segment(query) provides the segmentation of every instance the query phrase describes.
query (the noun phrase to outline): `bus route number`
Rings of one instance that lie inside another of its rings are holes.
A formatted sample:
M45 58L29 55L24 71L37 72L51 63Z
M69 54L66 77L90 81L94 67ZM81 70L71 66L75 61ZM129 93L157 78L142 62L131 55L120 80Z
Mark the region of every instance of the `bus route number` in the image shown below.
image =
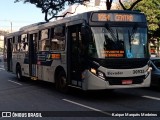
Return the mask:
M119 22L125 21L129 21L130 22L134 20L134 16L129 14L111 14L99 13L98 16L98 21L121 21Z
M98 14L98 20L101 21L110 21L110 15L104 14Z

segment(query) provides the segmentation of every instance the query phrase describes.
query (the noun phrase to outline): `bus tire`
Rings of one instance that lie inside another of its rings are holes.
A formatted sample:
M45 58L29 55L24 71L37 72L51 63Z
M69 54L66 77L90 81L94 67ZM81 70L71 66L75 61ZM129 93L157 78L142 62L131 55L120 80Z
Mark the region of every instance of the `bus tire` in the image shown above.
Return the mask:
M19 81L22 81L23 77L22 76L21 66L19 65L17 65L16 68L16 76Z
M66 75L64 71L60 71L58 75L57 76L56 85L56 89L60 91L60 92L67 93L68 91L68 86L67 79Z

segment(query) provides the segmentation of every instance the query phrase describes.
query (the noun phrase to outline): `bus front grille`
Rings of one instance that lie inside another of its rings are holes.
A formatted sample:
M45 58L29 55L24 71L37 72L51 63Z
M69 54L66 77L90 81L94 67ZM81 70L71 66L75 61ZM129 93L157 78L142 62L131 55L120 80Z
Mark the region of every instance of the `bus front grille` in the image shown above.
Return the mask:
M142 77L131 77L133 78L129 77L120 78L108 77L107 76L106 81L108 81L110 85L124 85L123 82L124 81L128 81L126 80L131 81L133 82L130 84L139 84L143 83L143 81L145 78L145 76L140 76ZM127 83L126 85L128 85Z

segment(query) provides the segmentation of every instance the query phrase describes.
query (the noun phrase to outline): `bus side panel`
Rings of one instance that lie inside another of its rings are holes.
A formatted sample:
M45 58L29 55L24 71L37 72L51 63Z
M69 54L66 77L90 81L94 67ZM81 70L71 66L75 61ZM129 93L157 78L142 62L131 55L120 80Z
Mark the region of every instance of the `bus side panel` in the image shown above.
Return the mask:
M64 51L54 52L44 51L42 52L40 51L37 56L38 60L37 58L37 74L36 74L38 79L41 80L51 82L55 83L53 82L55 82L54 77L55 79L55 72L58 67L61 67L66 73L66 54L65 49Z
M48 81L49 82L53 82L54 76L53 72L54 74L54 67L42 65L38 65L37 68L37 76L39 80Z
M21 67L22 75L22 76L29 77L29 68L28 59L26 59L26 53L24 52L20 52L22 53L17 53L17 56L16 54L14 58L15 58L14 62L15 60L14 67L14 73L16 73L16 65L19 63Z
M43 66L41 67L42 69L43 74L42 78L44 81L53 82L54 77L53 72L54 74L54 67L48 66Z
M7 71L8 70L7 65L7 54L5 50L4 53L3 59L4 69Z
M39 80L43 80L43 73L44 75L43 70L43 66L41 65L37 65L37 76Z
M37 75L38 79L45 81L51 82L54 83L55 81L54 77L55 79L55 71L58 66L61 66L66 72L66 64L61 64L61 60L53 60L52 64L50 65L52 66L38 65L37 68Z
M12 60L12 69L13 67L12 71L15 75L16 74L16 70L17 58L17 53L13 53Z
M29 64L22 64L22 76L29 77Z
M66 75L67 75L67 66L66 61L67 57L67 53L68 52L65 51L61 52L61 56L60 59L57 59L53 60L51 67L52 65L54 69L54 79L56 74L55 73L55 72L58 67L62 67ZM55 82L55 78L54 81L52 82Z

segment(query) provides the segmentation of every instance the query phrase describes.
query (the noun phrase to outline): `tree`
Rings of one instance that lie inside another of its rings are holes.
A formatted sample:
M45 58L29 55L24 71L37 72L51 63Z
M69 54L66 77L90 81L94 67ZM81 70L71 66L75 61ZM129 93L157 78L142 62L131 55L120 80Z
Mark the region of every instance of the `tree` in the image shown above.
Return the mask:
M144 0L138 4L135 8L136 10L140 10L141 12L145 13L146 17L147 15L147 20L149 24L148 24L150 32L150 34L153 34L158 28L159 30L160 16L160 1L158 0Z
M159 55L160 38L160 0L144 0L138 4L135 8L136 10L140 10L141 12L145 13L145 14L147 17L148 24L149 30L149 38L150 42L152 42L154 46L155 49L156 47L157 51L159 57L160 53Z
M128 9L126 8L124 4L123 4L121 0L119 0L119 2L121 6L123 9L124 10L132 10L138 3L142 1L143 0L131 0L134 1ZM126 3L126 2L129 3L131 2L127 0L123 1Z
M64 16L69 13L71 12L67 12L67 13L62 16L57 16L58 13L64 9L66 5L71 5L75 3L79 3L82 4L87 1L91 1L90 0L15 0L15 4L16 2L20 2L21 1L21 2L34 4L37 8L41 8L43 14L44 12L45 16L45 19L47 22L51 20L52 18L59 17L66 17ZM140 2L141 1L143 0L137 0L130 6L131 7L127 9L124 4L123 4L121 0L119 0L119 2L121 6L124 10L132 10L136 4ZM112 5L113 0L106 0L106 6L107 10L110 10ZM123 0L123 2L126 1L128 0ZM99 0L98 2L100 2Z
M85 1L90 1L88 0L16 0L13 2L17 3L15 2L19 2L21 1L25 3L30 3L36 5L37 8L41 8L43 14L44 12L45 16L45 19L47 22L53 18L55 18L58 13L59 12L63 10L66 4L67 5L71 5L75 3L79 3L81 4Z
M126 0L123 1L124 4L122 4L121 0L119 0L119 2L121 6L124 10L137 10L143 12L147 17L148 24L149 28L150 34L153 34L158 28L159 30L160 16L160 0L132 0L133 2L131 6L130 3L131 5L130 1ZM130 9L129 7L130 5Z
M151 46L152 51L154 48L154 51L157 51L158 55L160 55L159 53L160 37L159 32L160 34L160 9L159 11L160 5L160 1L156 0L157 1L153 0L143 0L137 4L133 9L134 10L138 10L142 12L146 15L148 24L149 32L148 31L149 35L148 33L149 38L149 42L152 43L153 46ZM126 1L125 4L125 6L129 6L130 3Z

